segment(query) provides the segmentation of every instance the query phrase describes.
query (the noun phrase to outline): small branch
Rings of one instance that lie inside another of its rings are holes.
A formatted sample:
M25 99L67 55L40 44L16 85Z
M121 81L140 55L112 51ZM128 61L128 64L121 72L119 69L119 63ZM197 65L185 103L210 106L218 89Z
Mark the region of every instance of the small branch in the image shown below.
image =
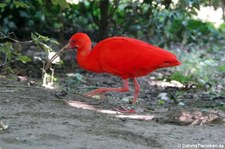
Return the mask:
M99 87L93 86L85 86L83 87L79 87L79 89L97 89Z
M1 90L0 93L11 93L15 92L15 90Z
M34 89L32 88L39 89L43 89L43 87L40 87L36 86L38 87L33 86L29 86L15 85L1 85L0 83L0 87L13 87L26 88L30 88Z
M23 42L10 37L10 35L14 35L12 36L16 37L14 33L12 32L7 35L6 35L1 32L0 33L0 39L8 39L17 43L23 44L28 43L32 43L33 41L32 40L28 41L23 41Z
M12 41L16 43L23 44L30 43L34 42L32 40L28 41L22 41L24 42L15 39L16 37L15 33L13 32L7 34L9 35L6 35L1 32L0 33L0 40L2 40L7 39ZM0 63L0 67L4 66L8 64L16 61L17 60L12 60L8 62L7 61L7 55L3 52L2 52L4 55L4 62L2 62ZM11 36L15 37L13 38L9 36Z

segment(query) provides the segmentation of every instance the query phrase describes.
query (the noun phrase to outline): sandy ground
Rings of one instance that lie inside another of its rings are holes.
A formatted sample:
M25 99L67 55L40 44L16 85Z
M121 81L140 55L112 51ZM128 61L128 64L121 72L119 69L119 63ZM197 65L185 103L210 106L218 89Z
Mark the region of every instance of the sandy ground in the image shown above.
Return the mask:
M0 149L67 149L71 148L78 149L136 149L142 149L157 148L161 149L190 148L225 148L225 134L224 123L213 123L193 126L185 125L180 125L177 123L172 121L162 121L174 115L174 112L168 112L168 109L164 111L163 109L159 112L150 111L141 113L145 115L147 114L156 116L153 120L141 120L125 118L119 118L114 115L101 113L90 110L80 109L70 106L66 103L68 100L79 101L85 101L85 98L78 94L70 94L65 97L60 99L55 97L54 95L56 91L43 88L39 85L33 86L28 86L27 83L12 81L2 77L0 79L0 120L5 124L10 125L8 129L0 131ZM110 100L104 100L102 108L110 109ZM101 108L101 104L97 106Z

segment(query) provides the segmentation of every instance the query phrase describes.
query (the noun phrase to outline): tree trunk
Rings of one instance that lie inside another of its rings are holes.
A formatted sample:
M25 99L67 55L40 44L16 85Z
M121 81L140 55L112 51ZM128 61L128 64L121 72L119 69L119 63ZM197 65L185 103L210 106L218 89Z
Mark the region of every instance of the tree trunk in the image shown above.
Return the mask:
M99 27L99 31L98 40L101 40L107 37L108 37L108 31L107 33L109 22L109 4L110 6L109 0L101 0L100 3L100 14Z

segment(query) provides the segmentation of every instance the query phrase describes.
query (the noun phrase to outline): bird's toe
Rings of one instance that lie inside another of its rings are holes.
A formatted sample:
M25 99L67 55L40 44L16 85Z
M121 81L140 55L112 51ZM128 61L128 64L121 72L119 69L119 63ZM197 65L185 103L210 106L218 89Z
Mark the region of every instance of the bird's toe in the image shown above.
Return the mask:
M114 110L115 110L122 113L127 114L132 114L136 113L136 110L133 108L126 108L122 106L119 108L114 108Z

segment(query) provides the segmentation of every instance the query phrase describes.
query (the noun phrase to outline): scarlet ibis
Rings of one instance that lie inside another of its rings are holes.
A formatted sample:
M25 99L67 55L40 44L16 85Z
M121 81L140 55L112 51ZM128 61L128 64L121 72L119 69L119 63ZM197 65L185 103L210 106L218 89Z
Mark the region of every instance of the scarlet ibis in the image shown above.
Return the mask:
M134 84L134 90L135 88L134 96L132 102L132 106L127 109L123 109L122 112L127 113L135 113L136 102L140 89L139 82L135 79L138 77L144 76L159 68L176 66L181 64L175 55L165 50L142 41L136 39L125 37L112 37L105 39L101 41L91 50L91 41L88 35L84 33L75 33L70 39L68 44L63 48L54 56L52 58L46 66L46 70L52 61L66 51L74 49L77 49L77 53L76 55L77 61L81 68L92 72L101 73L107 73L115 75L120 77L123 81L123 87L117 88L99 88L87 93L88 96L93 96L97 94L101 94L107 92L129 92L128 79L132 79Z

